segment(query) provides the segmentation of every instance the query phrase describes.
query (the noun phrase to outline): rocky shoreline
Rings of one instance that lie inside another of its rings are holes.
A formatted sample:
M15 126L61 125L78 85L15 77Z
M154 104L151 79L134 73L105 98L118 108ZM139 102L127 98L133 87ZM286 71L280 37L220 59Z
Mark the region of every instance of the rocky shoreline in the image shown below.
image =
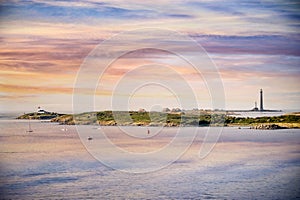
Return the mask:
M254 129L267 130L272 130L283 129L287 129L287 127L283 127L276 124L257 124L259 125L250 126L250 129Z
M121 111L114 113L111 111L101 111L99 112L88 112L74 115L72 114L63 114L50 112L39 114L41 113L30 113L19 116L17 119L34 119L39 120L48 119L52 122L68 125L90 125L113 126L147 126L180 127L206 127L210 126L213 127L220 126L245 127L250 127L250 129L272 130L292 128L300 128L300 116L291 114L287 115L268 117L245 118L229 116L222 113L181 113L183 112L177 113L171 112L167 113L159 112L146 112L130 111L130 121L126 116L127 112ZM118 121L115 120L114 114L118 114Z

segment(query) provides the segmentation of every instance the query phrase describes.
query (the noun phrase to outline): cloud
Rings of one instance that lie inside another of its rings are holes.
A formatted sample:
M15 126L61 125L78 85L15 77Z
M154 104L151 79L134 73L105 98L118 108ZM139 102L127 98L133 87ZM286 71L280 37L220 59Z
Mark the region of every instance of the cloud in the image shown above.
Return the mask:
M148 26L152 27L172 29L176 31L189 34L193 39L204 47L219 67L224 82L231 92L233 87L238 95L245 88L252 89L261 85L281 85L281 91L297 92L293 85L300 86L296 81L299 76L300 39L299 2L295 1L240 1L236 0L228 1L213 1L209 0L197 1L183 0L137 1L133 0L123 1L119 0L103 1L90 0L84 1L77 0L69 1L31 0L23 1L16 0L12 1L1 1L0 20L1 35L0 42L2 47L0 51L1 88L9 95L0 97L5 100L41 94L71 95L77 71L84 59L94 47L103 41L120 32ZM104 78L108 84L103 90L97 91L97 95L111 95L112 89L109 84L116 81L135 65L142 65L159 63L172 66L191 82L201 82L199 76L162 49L170 45L180 52L185 52L192 56L197 55L197 49L192 49L184 42L176 39L162 42L152 37L150 32L141 35L135 34L119 42L115 51L121 52L124 47L137 41L154 44L160 49L155 51L144 49L124 55L115 66L109 68ZM147 74L151 74L161 79L166 79L170 77L147 70ZM137 72L133 78L143 78L143 72ZM83 86L82 93L89 94L93 92ZM105 55L99 55L98 59L105 59ZM93 74L87 74L86 81Z
M209 53L232 54L245 54L276 55L283 55L300 56L300 46L298 45L300 42L300 35L255 35L249 36L229 35L202 35L192 34L191 36L201 44Z
M11 93L34 94L39 94L60 93L64 94L67 93L71 94L73 92L73 88L57 87L58 88L51 87L47 87L29 86L14 85L4 84L0 84L0 88L2 92L6 92L8 93L13 92Z
M196 17L195 16L187 14L170 14L166 15L166 16L174 18L189 19Z
M240 10L235 7L237 7L238 3L229 2L225 2L223 1L219 3L215 3L213 4L210 2L202 2L192 1L185 4L189 6L189 7L193 7L205 9L214 12L221 13L225 14L243 16L244 14L245 13L238 11Z
M18 95L4 94L0 94L0 100L14 100L19 99L30 98L34 98L38 96L36 95Z
M10 71L14 70L19 71L29 71L43 73L53 73L76 72L78 68L83 60L88 54L98 43L98 41L90 40L61 39L43 38L22 39L14 38L2 38L3 43L6 44L0 51L0 56L1 70L6 71Z
M158 15L155 11L148 9L135 9L123 8L119 6L114 6L107 3L87 2L83 3L79 2L56 1L52 2L48 1L28 1L19 4L11 3L7 2L1 5L1 8L4 12L1 13L1 17L4 18L17 19L36 20L36 16L41 21L54 21L52 20L63 22L79 22L88 20L101 18L102 19L125 19L129 20L134 19L144 19L156 17Z

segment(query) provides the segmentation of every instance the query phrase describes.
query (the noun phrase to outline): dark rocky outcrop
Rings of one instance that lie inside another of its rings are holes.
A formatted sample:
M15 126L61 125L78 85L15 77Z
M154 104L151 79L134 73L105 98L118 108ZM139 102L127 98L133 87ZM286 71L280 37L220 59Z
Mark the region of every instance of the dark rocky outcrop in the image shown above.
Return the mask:
M274 124L257 124L259 125L251 126L250 129L254 129L269 130L284 129L287 127L282 127L278 125Z

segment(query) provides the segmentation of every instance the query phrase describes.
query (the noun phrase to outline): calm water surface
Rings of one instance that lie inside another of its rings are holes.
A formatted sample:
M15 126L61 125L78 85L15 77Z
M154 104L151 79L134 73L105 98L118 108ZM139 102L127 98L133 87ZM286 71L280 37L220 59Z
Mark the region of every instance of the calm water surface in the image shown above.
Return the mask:
M92 157L81 143L74 126L68 126L66 131L62 131L64 127L56 124L35 122L31 123L34 132L27 133L28 121L0 120L0 185L1 199L295 199L300 198L300 130L280 130L270 131L230 128L224 128L221 137L212 152L204 159L198 158L198 153L205 135L207 128L198 128L198 134L193 144L181 158L172 164L158 171L139 174L125 173L108 167ZM177 128L166 128L160 134L153 138L144 139L141 143L136 143L131 140L122 137L117 127L104 127L111 135L112 140L122 148L126 148L130 151L148 151L164 146L173 136ZM133 131L145 134L145 127L132 127ZM89 134L98 129L92 126L84 126ZM183 128L188 137L191 128ZM95 136L91 142L102 139ZM145 162L145 167L150 163Z

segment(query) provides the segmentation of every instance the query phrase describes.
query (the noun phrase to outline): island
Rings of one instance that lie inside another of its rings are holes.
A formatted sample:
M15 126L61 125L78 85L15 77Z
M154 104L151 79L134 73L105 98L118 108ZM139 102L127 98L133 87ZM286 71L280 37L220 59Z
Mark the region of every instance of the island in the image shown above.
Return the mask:
M110 111L88 112L77 114L64 114L52 112L39 113L39 112L28 113L20 116L16 119L28 119L47 120L61 124L70 125L88 125L97 124L103 126L162 126L167 127L190 126L197 126L201 127L212 126L224 126L247 127L254 129L273 129L296 128L300 128L300 113L290 113L279 116L265 117L257 117L253 118L249 117L239 117L228 115L232 114L225 111L211 111L207 110L199 111L179 111L155 112L148 112L144 110L140 111Z

